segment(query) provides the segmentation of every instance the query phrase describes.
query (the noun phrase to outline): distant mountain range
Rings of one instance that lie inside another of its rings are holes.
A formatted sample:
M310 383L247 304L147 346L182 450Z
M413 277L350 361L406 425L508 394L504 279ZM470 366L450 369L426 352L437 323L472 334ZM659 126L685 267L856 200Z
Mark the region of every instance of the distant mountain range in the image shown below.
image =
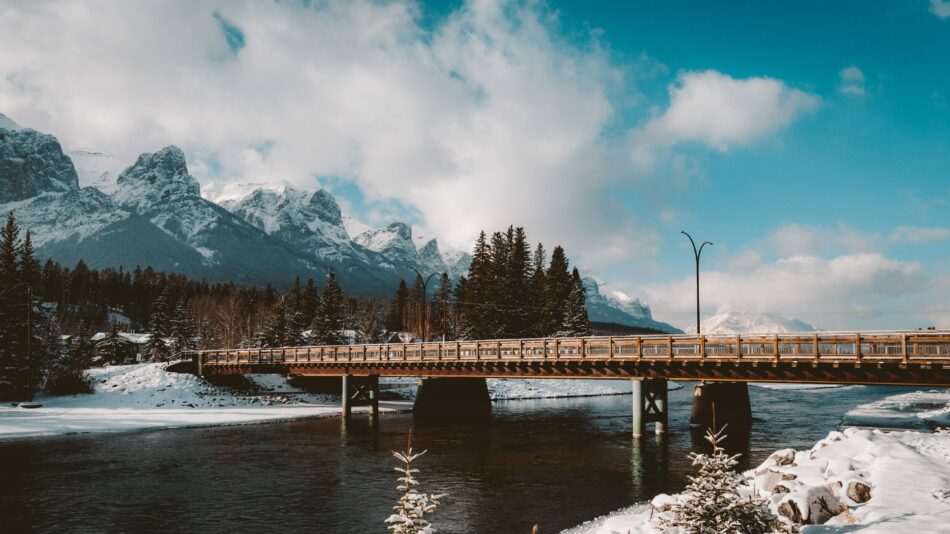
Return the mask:
M383 228L371 228L343 215L334 197L326 190L300 191L288 186L275 187L267 184L232 184L213 200L203 196L199 182L189 174L183 151L174 146L140 155L132 165L124 166L108 153L90 150L65 151L54 136L23 128L0 113L0 213L14 211L22 227L30 229L38 254L71 266L81 259L93 268L146 266L210 280L255 284L288 284L295 276L320 278L333 268L346 292L390 298L401 279L411 281L416 273L447 272L454 278L466 273L472 256L459 250L441 248L438 240L403 222L394 222ZM649 308L637 300L602 294L591 278L586 283L591 320L675 331L673 326L653 320Z
M707 334L774 333L801 332L813 332L818 330L813 326L800 320L786 318L776 314L768 313L738 312L740 311L723 311L702 320L702 333ZM686 333L695 333L695 325L686 329Z

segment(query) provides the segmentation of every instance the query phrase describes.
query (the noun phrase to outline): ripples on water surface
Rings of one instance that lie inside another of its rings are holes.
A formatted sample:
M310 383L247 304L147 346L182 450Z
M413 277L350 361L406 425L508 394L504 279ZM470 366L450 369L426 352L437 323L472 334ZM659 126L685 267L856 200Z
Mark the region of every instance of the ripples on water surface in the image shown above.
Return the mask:
M0 442L0 531L83 532L160 530L164 532L385 532L383 522L396 498L393 450L403 448L413 420L408 414L382 416L377 429L359 415L346 428L335 418L259 425L64 436ZM431 451L419 462L424 491L449 492L435 518L440 533L527 533L536 521L544 532L555 532L660 493L681 490L691 469L685 454L698 445L688 427L692 386L670 392L670 431L668 439L647 438L638 443L631 438L630 396L505 402L495 404L491 422L480 426L414 426L414 447ZM782 447L807 448L839 425L842 415L854 406L907 390L903 388L859 387L817 390L779 390L751 387L750 392L755 420L748 444L740 446L745 467L759 463L771 452Z

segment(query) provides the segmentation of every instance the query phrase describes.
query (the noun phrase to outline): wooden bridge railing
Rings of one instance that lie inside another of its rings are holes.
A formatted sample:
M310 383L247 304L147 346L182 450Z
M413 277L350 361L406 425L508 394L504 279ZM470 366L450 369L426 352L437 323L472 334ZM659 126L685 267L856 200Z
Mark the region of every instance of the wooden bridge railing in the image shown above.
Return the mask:
M358 363L368 362L511 361L549 361L632 359L787 361L824 361L944 363L950 362L950 331L877 331L873 332L838 332L720 335L684 335L519 339L473 341L462 341L240 349L199 351L202 365Z

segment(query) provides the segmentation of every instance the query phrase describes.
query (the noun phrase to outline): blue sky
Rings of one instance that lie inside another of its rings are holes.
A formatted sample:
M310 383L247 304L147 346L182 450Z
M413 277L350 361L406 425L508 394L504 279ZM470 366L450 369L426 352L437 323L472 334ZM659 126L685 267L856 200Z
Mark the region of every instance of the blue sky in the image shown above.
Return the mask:
M828 328L950 326L950 3L940 0L884 0L876 2L622 2L473 0L449 2L232 2L210 0L146 5L8 2L0 10L0 111L28 126L53 133L68 147L109 151L121 165L169 143L181 146L207 197L216 198L242 183L330 189L348 214L375 226L400 218L421 226L447 243L465 248L478 230L523 224L531 238L565 245L573 260L616 290L649 303L659 319L686 324L692 313L692 252L680 229L716 244L704 254L704 315L723 309L778 312Z

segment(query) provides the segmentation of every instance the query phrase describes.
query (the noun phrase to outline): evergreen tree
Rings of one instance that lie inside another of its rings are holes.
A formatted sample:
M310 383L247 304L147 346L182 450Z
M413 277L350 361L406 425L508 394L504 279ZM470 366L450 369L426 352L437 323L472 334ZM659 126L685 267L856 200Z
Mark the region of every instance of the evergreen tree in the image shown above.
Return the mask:
M116 323L112 322L109 334L105 338L96 344L96 351L97 355L104 363L115 364L125 363L128 346L128 342L119 335Z
M80 319L77 332L71 339L68 348L62 352L62 356L52 363L46 382L46 391L53 395L60 395L91 392L90 379L85 372L92 358L93 352L85 322Z
M184 298L179 300L173 317L170 322L171 328L171 337L175 338L176 347L179 352L190 350L193 346L193 339L196 335L196 330L195 319L191 309L186 303Z
M309 326L312 321L312 317L307 318L307 306L305 302L306 296L305 291L301 286L299 275L295 280L294 284L287 296L287 327L288 333L287 337L288 345L300 345L305 343L304 336L304 332Z
M586 300L585 289L577 269L575 268L572 273L572 288L567 300L561 325L559 329L555 335L559 337L572 337L589 336L591 332L588 315L586 308Z
M674 518L661 520L661 528L668 529L680 528L691 534L738 532L749 534L764 534L776 532L796 532L797 528L781 522L770 510L766 500L754 496L742 497L738 489L745 484L745 478L734 471L739 455L729 455L717 445L725 439L722 428L719 432L707 431L706 438L712 445L712 455L689 453L692 464L699 467L698 475L689 477L691 482L684 493L687 498L673 505L672 510Z
M419 470L413 467L413 463L427 452L414 453L410 444L404 452L393 452L394 457L398 459L402 466L395 469L400 475L397 479L397 491L401 494L397 505L393 507L395 513L385 520L388 530L394 534L430 534L436 531L426 516L434 512L440 504L440 499L446 495L432 495L418 492L419 483L417 479Z
M539 243L532 257L532 262L531 273L529 283L529 297L528 302L529 318L528 322L529 326L529 331L526 335L532 337L541 337L545 335L544 328L542 323L544 315L543 312L545 300L545 276L546 254L543 244Z
M409 301L409 290L404 280L401 280L392 302L386 322L386 329L391 332L397 332L405 330L406 324L405 312Z
M315 333L318 343L330 345L342 344L344 340L342 336L344 313L344 299L342 291L336 279L334 271L330 270L327 275L326 285L320 303L320 308L318 314L318 321L315 329Z
M460 339L485 339L491 337L494 330L491 318L490 303L492 284L491 249L488 244L486 234L481 232L474 248L465 289L465 299L462 310Z
M455 335L451 315L452 282L447 273L442 273L437 290L433 297L430 313L431 322L439 325L438 331L443 340L448 340L455 339Z
M277 301L270 319L265 326L263 333L263 346L268 347L280 347L288 345L288 312L285 298L281 297Z
M376 305L371 301L364 304L361 308L357 323L358 343L376 343L380 341L380 335L382 328L379 311Z
M167 313L168 301L168 290L167 288L152 302L149 329L149 333L150 337L147 346L149 353L149 357L154 361L164 361L168 359L169 353L169 348L165 340L170 334L170 324Z
M507 314L510 326L505 337L516 338L528 337L532 335L533 328L532 321L532 305L530 280L532 269L530 248L523 228L519 227L513 230L509 227L510 250L506 272L505 284L502 288L502 295L507 296L507 303L511 311Z
M66 345L63 340L62 329L59 321L54 314L48 314L41 317L41 321L38 325L39 339L37 349L37 353L42 357L41 378L40 384L47 382L50 376L54 365L62 360L65 356ZM44 389L48 389L44 384Z
M544 299L542 310L541 335L546 336L552 335L559 330L562 323L569 296L573 286L567 258L562 247L556 246L552 253L551 261L545 276Z
M14 214L9 212L5 226L0 231L0 395L11 397L28 397L32 396L30 359L28 353L28 317L32 312L32 304L28 298L27 288L23 281L22 273L20 269L21 249L19 230Z

